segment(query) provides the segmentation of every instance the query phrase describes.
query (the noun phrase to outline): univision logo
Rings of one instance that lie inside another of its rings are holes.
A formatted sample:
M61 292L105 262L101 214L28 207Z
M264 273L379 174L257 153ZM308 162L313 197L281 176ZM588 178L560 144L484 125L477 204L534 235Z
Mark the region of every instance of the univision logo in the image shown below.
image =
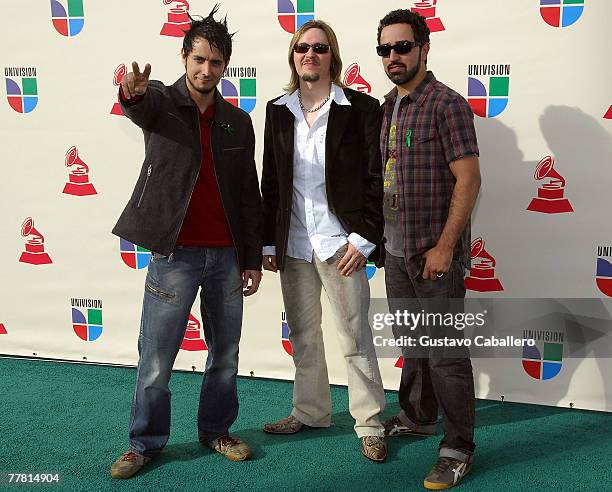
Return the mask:
M609 260L612 259L612 246L598 246L597 251L596 282L598 289L605 295L612 298L612 262Z
M148 249L138 246L120 237L120 253L124 264L133 269L142 269L148 267L151 257L151 253Z
M290 0L277 0L278 21L283 29L287 32L293 34L304 24L309 21L314 19L314 0L297 0L297 9L294 1Z
M289 340L290 331L289 327L286 321L286 313L283 311L281 314L281 339L282 345L287 354L292 355L292 345L290 339Z
M100 338L103 332L102 315L102 300L71 298L72 312L72 324L75 334L81 339L88 342L94 341Z
M224 98L233 105L249 113L256 107L256 67L227 67L224 73L224 76L221 81L221 93Z
M36 107L38 102L37 79L37 72L35 67L5 67L5 77L7 97L8 102L12 109L19 113L28 113L33 111Z
M564 28L572 25L578 21L582 15L584 8L585 0L540 0L540 13L543 20L550 26Z
M52 23L56 31L62 35L68 37L73 37L79 34L82 30L84 26L84 15L83 0L64 0L63 5L60 0L50 0L51 6ZM67 11L64 6L67 4Z
M523 339L530 339L535 341L535 345L531 346L527 345L523 347L522 365L525 372L534 379L541 380L551 380L561 372L562 364L564 334L559 332L531 330L523 330Z
M469 65L468 70L468 101L475 115L486 118L492 118L500 115L507 107L509 100L509 89L510 65Z

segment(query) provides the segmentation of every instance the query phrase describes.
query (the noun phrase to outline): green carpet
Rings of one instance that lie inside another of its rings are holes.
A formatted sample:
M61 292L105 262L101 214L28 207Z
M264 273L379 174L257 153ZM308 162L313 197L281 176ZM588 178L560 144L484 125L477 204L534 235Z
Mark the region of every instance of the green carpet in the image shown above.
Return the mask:
M384 464L371 463L361 456L348 409L346 388L332 387L334 425L331 429L311 430L291 436L269 436L260 431L262 423L286 416L290 410L292 384L287 382L239 378L240 415L232 430L253 446L255 456L251 462L234 463L200 446L197 439L195 418L201 374L174 373L171 383L173 394L172 436L164 453L137 476L128 481L113 481L109 474L110 463L127 448L127 428L135 374L135 369L0 358L0 392L2 399L0 422L0 472L60 472L64 484L43 488L47 490L87 490L100 491L143 490L189 490L352 491L422 490L422 479L434 462L439 438L396 438L389 441L389 458ZM611 414L479 400L477 404L476 455L473 469L456 490L466 491L519 490L612 490L612 453ZM385 417L397 412L396 393L389 392ZM10 490L25 490L31 487L17 486Z

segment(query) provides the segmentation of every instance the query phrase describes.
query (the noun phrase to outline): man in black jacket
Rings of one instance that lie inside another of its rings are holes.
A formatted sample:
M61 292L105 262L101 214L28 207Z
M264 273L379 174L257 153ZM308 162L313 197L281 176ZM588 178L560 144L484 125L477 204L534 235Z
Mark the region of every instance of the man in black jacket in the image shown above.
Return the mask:
M236 381L244 296L256 293L261 277L261 204L254 158L254 134L250 116L224 100L216 89L231 56L231 38L225 22L214 21L215 8L205 19L193 22L185 36L182 53L186 74L169 87L158 81L149 82L150 64L141 72L136 62L121 83L120 96L124 113L143 130L145 141L145 159L133 194L113 231L117 235L151 250L153 254L147 275L140 332L138 374L131 414L129 448L111 467L112 478L129 478L160 452L168 441L170 430L170 394L168 387L171 371L183 337L191 308L200 286L205 340L209 349L199 402L198 431L200 441L233 461L247 460L252 453L247 445L228 433L238 414Z
M329 427L331 419L331 401L321 327L321 287L327 292L337 324L339 344L347 364L350 411L355 420L355 430L361 441L361 451L369 459L382 462L386 456L383 427L378 417L384 406L384 394L368 319L369 287L363 266L381 240L383 231L382 198L383 194L378 137L380 126L378 101L364 94L341 87L340 76L342 67L336 37L332 29L322 21L309 21L297 31L290 44L289 63L292 75L287 94L268 103L266 117L262 187L264 206L264 268L273 271L280 270L281 284L296 369L291 416L265 426L264 431L276 434L293 434L307 427Z

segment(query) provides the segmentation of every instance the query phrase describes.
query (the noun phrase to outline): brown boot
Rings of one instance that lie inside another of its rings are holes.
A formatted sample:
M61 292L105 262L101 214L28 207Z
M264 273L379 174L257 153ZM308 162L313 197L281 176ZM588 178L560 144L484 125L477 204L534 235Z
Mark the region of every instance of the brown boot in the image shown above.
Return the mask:
M111 476L115 479L128 479L135 475L151 458L146 457L131 450L129 450L122 455L111 465Z

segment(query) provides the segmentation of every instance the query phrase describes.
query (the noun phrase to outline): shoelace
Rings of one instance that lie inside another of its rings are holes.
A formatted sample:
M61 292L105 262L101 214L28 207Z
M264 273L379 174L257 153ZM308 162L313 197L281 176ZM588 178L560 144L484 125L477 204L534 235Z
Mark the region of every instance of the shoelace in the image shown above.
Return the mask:
M240 441L230 436L223 436L219 438L218 439L218 443L220 447L234 446L240 444Z
M455 465L456 460L453 459L448 457L440 457L436 463L434 467L434 471L438 472L436 473L441 473L445 472L448 467L454 471Z
M138 455L132 451L127 451L129 452L124 453L122 457L122 461L127 461L132 462L137 460L138 459Z

